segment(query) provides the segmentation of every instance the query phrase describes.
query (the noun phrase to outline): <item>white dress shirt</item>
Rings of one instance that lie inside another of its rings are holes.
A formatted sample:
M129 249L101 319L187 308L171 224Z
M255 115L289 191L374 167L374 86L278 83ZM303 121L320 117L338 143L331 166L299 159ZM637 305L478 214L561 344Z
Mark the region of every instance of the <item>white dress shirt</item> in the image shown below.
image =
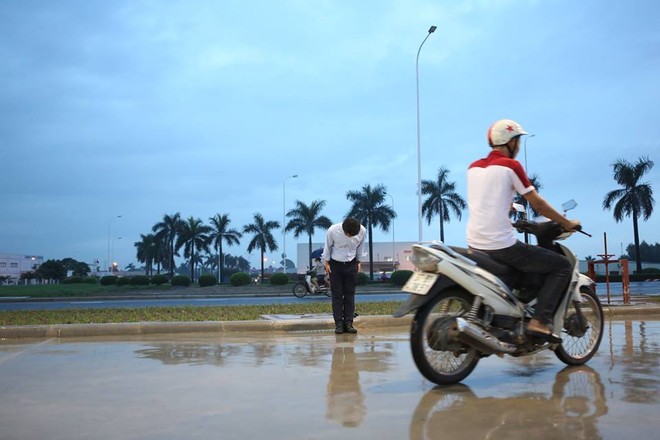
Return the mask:
M322 256L322 261L329 261L330 259L341 262L349 262L356 258L359 260L364 254L364 246L366 234L366 228L360 224L360 232L355 236L349 237L344 233L341 222L333 225L327 230L326 239Z

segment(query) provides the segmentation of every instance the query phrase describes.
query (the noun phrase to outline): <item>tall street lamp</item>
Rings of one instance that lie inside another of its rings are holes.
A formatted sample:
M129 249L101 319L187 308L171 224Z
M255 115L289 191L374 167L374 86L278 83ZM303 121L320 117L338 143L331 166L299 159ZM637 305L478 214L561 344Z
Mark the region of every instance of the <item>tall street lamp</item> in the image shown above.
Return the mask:
M295 173L294 175L286 177L283 182L283 219L282 223L283 243L282 262L283 260L283 273L287 273L286 249L286 236L285 221L286 213L285 215L286 209L286 194L285 190L286 186L286 181L291 178L296 178L299 176Z
M111 269L111 265L112 265L110 252L111 242L111 225L112 221L116 218L120 218L123 216L121 215L116 215L115 217L111 217L108 222L108 239L107 260L107 264L106 268L107 268L109 272Z
M394 220L392 220L392 259L393 271L397 270L396 269L395 256L395 239L394 224ZM394 212L394 200L392 195L390 194L386 194L391 198L392 204L392 209Z
M525 169L525 173L529 176L528 172L527 159L527 152L526 145L529 138L535 137L535 134L532 134L525 137L524 146L524 153ZM529 218L529 205L528 201L525 205L525 213L527 218ZM529 242L529 236L528 232L524 232L524 241L527 245Z
M421 146L420 123L419 92L419 57L422 47L428 38L437 28L436 26L431 26L426 36L420 45L417 53L416 62L416 99L417 121L417 145L418 167L418 179L417 183L418 201L418 220L419 240L420 244L423 240L422 223L422 202L421 179Z

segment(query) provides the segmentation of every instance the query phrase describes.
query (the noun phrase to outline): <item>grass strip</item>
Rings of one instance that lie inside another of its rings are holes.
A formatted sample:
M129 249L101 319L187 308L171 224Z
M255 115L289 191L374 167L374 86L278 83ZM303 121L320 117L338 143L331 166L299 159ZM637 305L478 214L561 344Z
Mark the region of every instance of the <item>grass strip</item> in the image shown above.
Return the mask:
M135 322L187 322L210 321L242 321L259 319L261 315L276 314L306 314L331 313L331 303L310 303L308 304L250 305L246 306L208 306L162 307L90 309L48 310L28 311L0 311L0 325L4 326L13 325L38 325ZM399 302L366 302L357 304L357 313L361 315L391 315L400 306Z

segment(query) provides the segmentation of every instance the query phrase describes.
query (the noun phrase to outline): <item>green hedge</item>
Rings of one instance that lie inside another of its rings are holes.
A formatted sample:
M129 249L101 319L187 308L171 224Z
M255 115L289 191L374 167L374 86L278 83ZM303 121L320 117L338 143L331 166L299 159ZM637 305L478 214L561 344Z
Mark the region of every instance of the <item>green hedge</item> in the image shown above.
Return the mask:
M83 278L79 276L73 276L66 278L61 281L62 284L78 284L83 282Z
M289 278L286 274L282 273L276 273L272 275L270 279L270 283L273 285L285 285L289 282Z
M369 275L366 274L362 272L359 272L357 278L357 285L366 285L369 280L370 280Z
M145 286L150 284L150 280L148 276L144 275L136 275L130 277L130 284L132 285L136 285Z
M118 277L117 280L117 285L119 286L123 286L130 285L131 283L131 277Z
M154 275L151 279L151 283L158 286L169 282L169 277L166 275L160 274L156 274L158 275Z
M115 285L117 284L117 281L118 277L109 275L110 276L103 276L100 280L100 284L104 286Z
M230 277L230 281L231 285L236 286L249 285L251 281L250 277L247 273L241 272L237 272Z
M94 285L98 283L98 278L94 276L89 276L84 278L83 279L83 283L88 284L94 284Z
M171 285L174 286L186 287L190 286L191 282L190 278L187 276L181 275L177 275L173 277L171 281Z
M206 275L201 275L198 280L198 283L200 287L205 287L214 286L218 284L218 282L217 278L213 275L209 274L204 274Z
M397 286L403 286L408 280L412 276L413 272L410 270L398 270L394 272L393 271L390 281L392 285Z

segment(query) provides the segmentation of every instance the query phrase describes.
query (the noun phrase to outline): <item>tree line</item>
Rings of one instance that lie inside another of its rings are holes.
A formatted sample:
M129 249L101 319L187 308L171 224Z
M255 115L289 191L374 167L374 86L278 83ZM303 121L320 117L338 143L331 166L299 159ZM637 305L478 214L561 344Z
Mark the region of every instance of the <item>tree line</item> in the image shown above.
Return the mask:
M205 262L218 269L218 279L222 281L226 266L224 246L239 245L244 235L250 236L247 248L249 254L258 249L260 255L262 280L264 273L264 256L266 252L274 252L280 249L272 231L282 227L278 221L265 219L261 213L254 213L252 222L239 229L231 228L229 214L217 214L209 219L208 224L192 216L184 220L178 212L164 215L163 219L154 225L150 233L140 235L140 241L135 243L138 261L145 264L147 274L153 274L154 266L160 274L161 268L173 277L175 269L175 257L183 255L189 266L191 279L194 279L196 265ZM641 157L634 163L621 159L612 164L615 181L621 186L607 193L602 204L604 210L612 209L615 220L620 223L624 217L632 217L634 240L633 248L638 271L641 271L641 264L638 222L640 217L646 220L651 216L654 206L653 192L650 184L640 180L655 164L647 157ZM373 279L373 229L378 228L387 233L392 221L397 215L392 206L386 204L387 189L382 183L374 186L367 184L357 191L348 191L345 196L352 205L346 215L356 217L367 229L368 238L370 279ZM425 198L421 211L428 224L437 216L439 223L440 240L444 241L444 223L449 222L454 215L459 221L466 206L465 200L455 191L455 182L449 181L449 170L440 166L435 180L423 180L421 190ZM285 232L292 232L296 238L306 234L308 238L309 256L312 252L312 237L316 230L329 228L333 222L321 212L327 203L323 200L315 200L308 204L296 199L294 208L285 213L290 220L284 226ZM530 177L535 187L540 191L541 185L539 177L535 175ZM516 200L526 206L524 198L520 197Z

